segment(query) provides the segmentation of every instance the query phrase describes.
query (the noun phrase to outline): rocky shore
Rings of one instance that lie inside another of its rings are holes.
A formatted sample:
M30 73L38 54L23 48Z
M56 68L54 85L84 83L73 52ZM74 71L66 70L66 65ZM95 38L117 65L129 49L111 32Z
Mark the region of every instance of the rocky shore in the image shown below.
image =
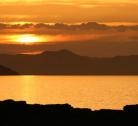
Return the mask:
M108 126L117 125L123 124L121 125L129 124L133 126L133 124L138 125L138 105L128 105L123 108L123 110L109 110L105 109L94 111L90 109L84 108L73 108L71 105L67 104L44 105L36 104L30 105L32 104L28 104L24 101L20 101L7 100L3 101L0 101L0 119L1 117L0 124L2 126L54 126L69 126L78 125L91 126L104 125Z

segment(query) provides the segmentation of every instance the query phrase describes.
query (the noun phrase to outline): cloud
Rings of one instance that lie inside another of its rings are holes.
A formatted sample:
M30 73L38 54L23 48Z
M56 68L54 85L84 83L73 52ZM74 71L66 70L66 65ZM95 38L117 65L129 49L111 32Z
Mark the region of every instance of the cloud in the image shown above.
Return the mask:
M33 52L33 53L47 50L51 50L68 49L72 51L81 55L84 55L98 57L105 57L110 56L123 55L138 54L138 36L137 38L138 30L138 25L130 26L125 25L115 26L109 26L107 25L94 22L87 22L89 23L73 24L62 24L64 23L48 24L41 23L35 24L31 23L21 24L7 24L1 23L0 26L0 53L26 53ZM46 41L31 45L28 46L17 43L8 42L7 36L21 35L24 34L34 34L41 37L45 38Z
M111 22L116 21L120 22L121 21L125 21L129 22L138 21L138 15L137 17L138 7L138 3L134 3L132 2L128 3L122 2L123 3L118 2L114 2L106 1L108 2L99 1L101 2L95 1L87 1L81 0L79 3L78 0L74 1L67 1L65 0L55 1L48 0L49 2L46 1L42 2L39 1L35 2L24 3L20 2L16 2L16 4L9 4L8 2L4 4L0 4L0 10L1 20L5 21L20 21L45 22L69 22L67 23L82 22L94 21L103 22L109 21Z
M0 29L4 31L4 30L8 30L9 28L10 32L11 32L15 30L17 30L17 34L19 30L19 33L23 31L23 32L26 31L30 31L30 30L37 33L48 34L61 33L65 33L65 34L72 33L84 33L84 32L86 33L92 31L103 31L105 32L110 30L114 30L119 32L130 31L130 30L134 31L138 31L138 25L129 25L131 26L124 25L114 26L110 26L108 25L95 22L90 22L86 23L74 24L70 25L72 24L57 23L53 24L41 23L32 24L34 23L17 24L10 24L0 23ZM64 32L66 31L66 33ZM2 34L2 31L1 32Z
M94 40L98 40L103 39L107 41L115 41L113 40L122 41L134 41L138 33L138 25L130 26L121 25L119 26L109 26L104 24L100 24L95 22L87 22L89 23L74 24L72 25L59 23L53 24L47 24L41 23L35 24L31 23L21 24L5 24L1 23L0 26L0 32L1 38L5 35L10 36L14 35L27 34L34 34L38 36L42 36L43 38L47 38L48 41L55 42L61 42L76 41L84 40L82 41ZM7 41L7 40L8 39L4 40Z

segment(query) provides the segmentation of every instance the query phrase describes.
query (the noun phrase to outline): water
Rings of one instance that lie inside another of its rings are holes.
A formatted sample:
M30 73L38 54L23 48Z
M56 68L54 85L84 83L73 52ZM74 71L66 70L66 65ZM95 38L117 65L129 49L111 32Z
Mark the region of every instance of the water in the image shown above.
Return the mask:
M127 104L138 104L138 76L1 76L0 79L0 100L10 99L21 100L25 100L29 103L53 104L59 104L68 103L75 107L86 108L99 109L103 108L114 109L122 109L122 105L123 106Z

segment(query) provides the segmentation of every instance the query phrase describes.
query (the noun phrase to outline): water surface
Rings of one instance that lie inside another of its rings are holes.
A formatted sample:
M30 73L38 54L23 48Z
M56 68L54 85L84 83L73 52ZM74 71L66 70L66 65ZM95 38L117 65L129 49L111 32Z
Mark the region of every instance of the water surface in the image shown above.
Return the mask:
M104 108L121 109L123 105L130 104L138 104L138 76L1 76L0 79L0 100L9 99L21 100L25 100L29 103L53 104L59 104L68 103L74 106L75 107L88 108L99 109Z

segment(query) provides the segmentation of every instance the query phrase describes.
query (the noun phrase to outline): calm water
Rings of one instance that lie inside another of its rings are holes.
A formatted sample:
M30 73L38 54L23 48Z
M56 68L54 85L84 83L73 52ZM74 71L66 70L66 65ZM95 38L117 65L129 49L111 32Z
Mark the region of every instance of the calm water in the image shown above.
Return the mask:
M8 76L10 77L5 76L4 77L0 77L0 100L9 99L21 100L25 100L29 103L55 104L58 103L62 104L63 103L69 103L73 105L75 107L86 107L95 109L106 108L121 109L123 105L130 104L134 104L138 103L138 76Z

